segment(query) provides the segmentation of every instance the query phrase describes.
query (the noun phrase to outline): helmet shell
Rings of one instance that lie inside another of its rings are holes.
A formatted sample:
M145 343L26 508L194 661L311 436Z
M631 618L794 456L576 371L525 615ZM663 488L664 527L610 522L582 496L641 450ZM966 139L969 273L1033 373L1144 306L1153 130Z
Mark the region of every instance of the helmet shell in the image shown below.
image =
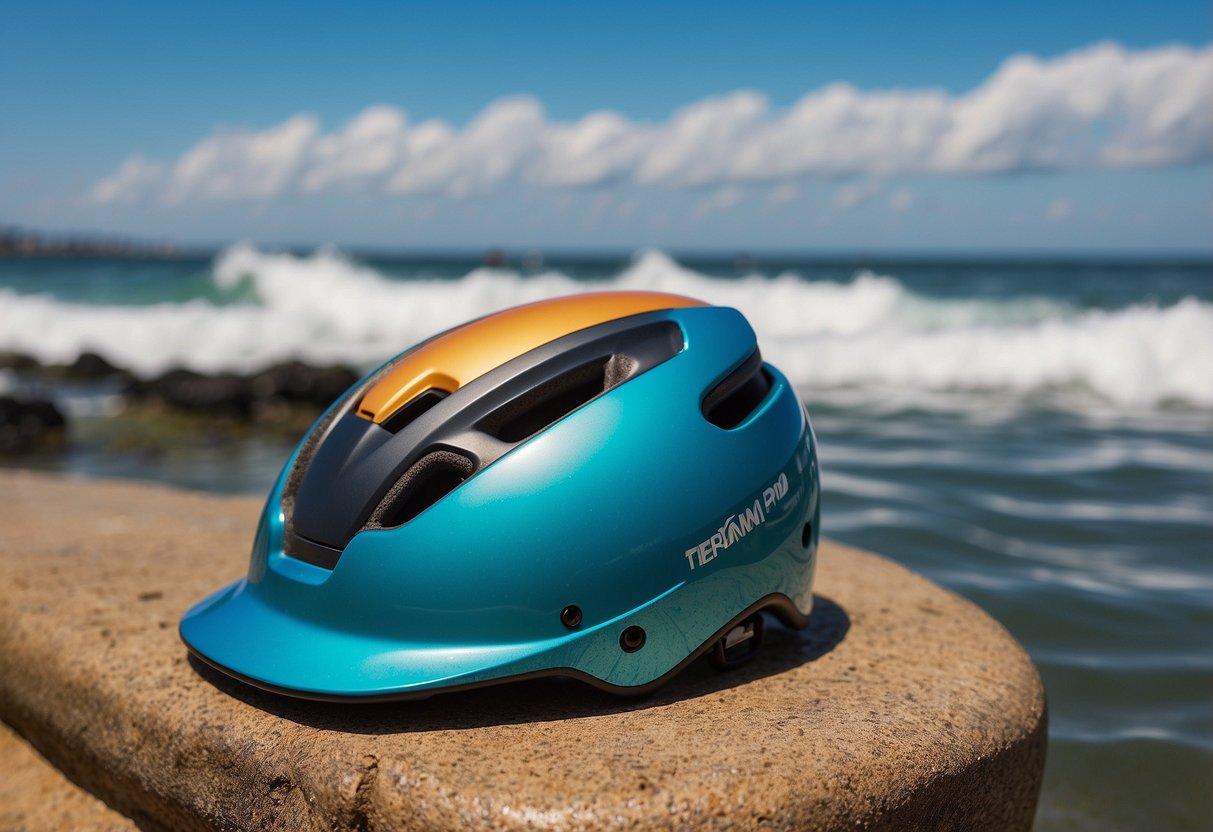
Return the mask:
M192 607L180 623L181 636L194 653L229 674L270 689L322 700L398 698L540 674L572 675L617 692L642 691L662 682L754 610L769 607L789 624L803 626L810 610L820 505L816 445L806 412L787 379L776 368L763 364L770 390L735 427L722 428L704 418L704 396L757 352L754 333L739 311L700 306L653 311L637 317L674 324L683 342L675 355L602 393L515 446L411 519L395 528L365 528L353 535L330 570L284 552L289 500L284 498L301 449L326 437L310 436L296 449L268 498L255 540L248 575ZM621 643L622 633L635 626L645 633L639 650ZM570 627L561 612L570 605L580 609L580 621ZM355 398L382 369L353 388ZM331 413L312 432L323 435Z

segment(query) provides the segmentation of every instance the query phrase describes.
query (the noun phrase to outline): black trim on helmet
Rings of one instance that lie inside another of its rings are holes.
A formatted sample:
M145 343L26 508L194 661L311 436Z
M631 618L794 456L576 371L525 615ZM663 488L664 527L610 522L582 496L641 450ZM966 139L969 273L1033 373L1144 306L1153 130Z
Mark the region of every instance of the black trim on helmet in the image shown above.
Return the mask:
M550 677L563 677L576 679L611 694L627 696L645 696L659 688L709 650L732 629L760 611L771 611L787 626L802 629L808 625L810 617L801 611L789 597L782 593L772 593L755 602L732 618L673 668L651 682L636 686L622 686L606 682L586 672L571 668L551 668L491 679L422 690L363 696L336 696L289 688L279 687L244 675L213 661L197 651L186 641L192 655L219 671L253 687L276 694L322 702L369 704L383 702L424 700L438 694L476 689L504 683Z

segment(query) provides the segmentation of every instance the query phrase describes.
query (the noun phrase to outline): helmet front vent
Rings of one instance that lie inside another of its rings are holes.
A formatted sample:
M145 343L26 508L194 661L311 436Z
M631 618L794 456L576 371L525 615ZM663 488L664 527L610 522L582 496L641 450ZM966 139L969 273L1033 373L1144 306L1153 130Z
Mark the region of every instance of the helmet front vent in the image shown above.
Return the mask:
M516 443L532 436L575 410L607 390L621 375L626 377L626 367L621 371L617 364L629 362L626 358L613 356L593 360L564 372L527 391L487 416L480 422L479 427L487 433L505 442Z
M393 528L408 522L452 491L472 475L475 469L474 462L461 454L445 450L440 450L427 453L405 471L373 511L365 528Z
M383 427L392 433L397 433L422 415L445 398L450 395L450 391L434 387L423 391L389 417L383 423Z

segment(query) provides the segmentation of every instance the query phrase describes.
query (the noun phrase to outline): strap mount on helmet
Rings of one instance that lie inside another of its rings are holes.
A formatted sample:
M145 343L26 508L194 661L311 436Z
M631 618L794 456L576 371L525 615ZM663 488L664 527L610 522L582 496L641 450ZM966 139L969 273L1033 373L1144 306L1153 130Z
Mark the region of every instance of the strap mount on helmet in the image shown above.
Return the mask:
M759 653L765 633L765 624L762 612L756 612L731 628L719 639L714 643L710 655L710 662L719 670L732 669L747 662Z

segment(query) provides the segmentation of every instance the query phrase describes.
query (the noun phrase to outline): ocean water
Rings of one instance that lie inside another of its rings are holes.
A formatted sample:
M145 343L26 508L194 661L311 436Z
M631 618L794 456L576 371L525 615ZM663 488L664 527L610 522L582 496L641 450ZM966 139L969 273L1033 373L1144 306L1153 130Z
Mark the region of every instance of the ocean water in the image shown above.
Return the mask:
M678 258L652 251L629 258L523 258L516 265L490 269L460 258L358 259L327 250L300 256L236 245L212 259L170 261L0 260L0 350L27 353L47 362L69 362L86 349L146 376L180 365L206 371L251 370L288 358L368 367L438 330L515 303L596 288L660 289L739 307L757 328L765 356L791 376L811 410L823 457L823 533L894 558L983 606L1025 645L1044 674L1051 710L1049 759L1038 830L1210 829L1213 813L1213 262L799 261ZM94 475L136 476L222 492L264 493L291 448L290 438L247 433L208 435L170 452L122 451L109 441L122 425L120 399L104 384L58 383L0 371L0 388L48 388L74 416L75 431L68 447L5 462Z

